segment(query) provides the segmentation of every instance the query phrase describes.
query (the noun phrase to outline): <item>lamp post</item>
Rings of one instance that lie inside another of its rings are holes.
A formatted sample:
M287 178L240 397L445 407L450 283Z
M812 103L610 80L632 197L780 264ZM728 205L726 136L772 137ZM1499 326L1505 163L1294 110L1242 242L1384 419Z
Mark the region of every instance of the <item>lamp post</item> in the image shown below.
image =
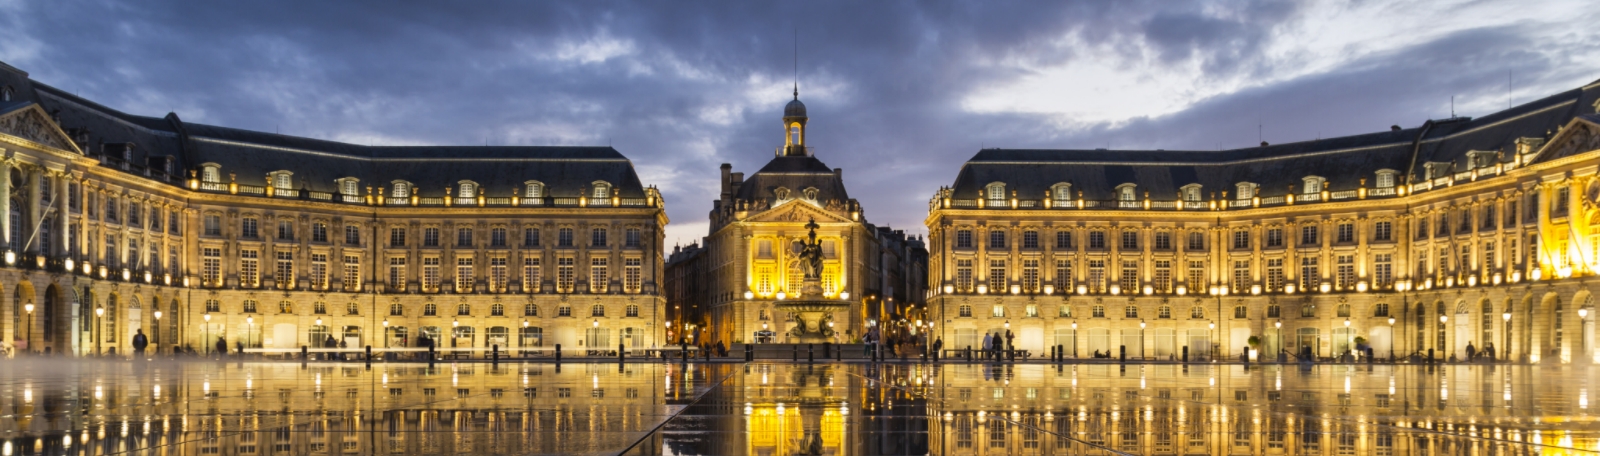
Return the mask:
M1343 322L1344 327L1345 325L1347 336L1347 351L1354 353L1355 348L1353 345L1353 334L1350 330L1351 325L1351 321L1347 318ZM1354 361L1354 356L1352 356L1351 360Z
M1207 342L1213 350L1212 354L1208 355L1208 359L1215 357L1215 344L1211 341L1215 339L1216 322L1208 322L1208 338L1213 338Z
M458 333L459 323L458 319L453 318L452 323L451 345L452 349L457 347L457 339Z
M1141 330L1140 335L1140 358L1141 360L1145 359L1145 336L1146 322L1141 318L1140 327Z
M1071 325L1072 331L1072 337L1074 352L1074 358L1078 358L1077 337L1078 324L1075 320Z
M247 316L247 330L246 335L247 341L251 343L246 345L250 348L256 348L256 344L254 326L253 324L254 320L254 316Z
M1282 333L1281 328L1282 324L1281 320L1279 320L1274 322L1278 345L1273 348L1279 348L1273 355L1273 359L1278 359L1280 354L1282 353Z
M22 334L22 341L27 341L27 351L30 355L34 350L34 301L27 301L27 304L22 304L22 310L27 313L27 333Z
M1394 347L1396 340L1395 341L1394 326L1396 319L1393 317L1389 317L1387 321L1390 331L1389 330L1390 339L1389 343L1390 347L1390 361L1391 363L1395 362L1394 353Z
M389 329L390 325L389 321L385 318L381 323L384 329L383 332L385 343L385 349L390 348L391 344L392 336Z
M1592 357L1589 353L1590 338L1589 333L1587 316L1590 310L1586 307L1582 307L1577 310L1580 320L1580 336L1579 341L1581 345L1580 355L1587 361L1592 361ZM31 317L30 322L31 325Z
M1445 325L1448 320L1448 315L1442 314L1439 317L1440 324L1440 328L1439 330L1441 334L1446 334L1447 329L1446 329ZM1443 341L1438 341L1439 345L1440 357L1442 359L1446 358L1445 352L1446 348L1444 345Z
M101 306L97 306L94 311L95 315L95 326L91 332L95 340L95 353L98 357L102 352L102 337L99 335L102 328L101 320L104 314L104 308Z
M1502 314L1502 318L1504 322L1504 326L1503 337L1504 347L1501 358L1504 360L1509 360L1510 347L1509 340L1511 329L1510 322L1512 315L1510 311L1507 311Z
M519 341L518 348L526 348L526 343L527 331L531 324L526 319L522 321L523 330L518 339Z
M164 314L159 310L154 310L153 315L156 323L153 329L153 336L155 349L153 351L155 355L159 355L159 343L160 337L159 331L161 328L160 320Z
M211 344L209 340L209 322L212 316L208 313L204 313L202 318L204 322L203 333L203 337L204 337L202 350L209 355L211 348Z

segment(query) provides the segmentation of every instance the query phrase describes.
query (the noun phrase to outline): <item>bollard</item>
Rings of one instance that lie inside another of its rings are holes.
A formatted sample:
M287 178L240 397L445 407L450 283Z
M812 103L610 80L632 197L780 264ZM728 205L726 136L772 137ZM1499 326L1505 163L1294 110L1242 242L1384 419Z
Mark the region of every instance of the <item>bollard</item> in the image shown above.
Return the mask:
M1127 354L1127 350L1125 345L1119 345L1119 363L1126 363Z
M436 360L435 347L431 344L429 344L428 349L427 357L430 367L432 367Z
M833 350L834 356L836 361L842 361L842 355L843 349Z
M928 362L928 349L925 347L921 355L921 362L926 363Z
M680 363L687 363L687 351L686 346L680 346L680 356L681 358Z
M492 344L491 348L492 362L493 366L498 366L499 360L500 354L499 356L498 344Z
M1008 352L1010 362L1015 362L1016 358L1016 350L1014 346L1008 343L1006 347Z
M1189 346L1184 346L1182 350L1182 363L1189 363Z
M554 350L555 361L559 370L559 365L561 362L562 352L562 348L561 344L555 344L555 352Z
M934 363L938 363L939 361L939 356L940 354L938 350L933 350L932 353L932 362Z
M831 356L832 349L831 348L831 342L825 341L823 344L823 351L822 358L826 359Z
M308 349L306 345L302 345L301 350L301 355L302 369L306 369L306 364L308 360Z
M618 351L619 359L619 363L625 362L625 345L619 342L619 353Z
M904 363L906 360L906 350L903 348L896 350L898 353L900 358L900 362Z
M372 362L372 348L369 344L365 347L366 357L365 355L366 365L369 370Z
M707 349L703 350L705 357L705 361L708 362L711 360L711 351L708 345Z
M792 351L792 359L793 363L798 361L798 346L796 345L791 345Z
M746 362L753 362L753 345L749 344L745 344L744 348L745 350L745 358Z
M973 360L973 354L972 349L970 345L968 345L965 350L965 357L968 364L970 364Z
M815 356L814 351L814 344L808 344L808 364L814 363Z

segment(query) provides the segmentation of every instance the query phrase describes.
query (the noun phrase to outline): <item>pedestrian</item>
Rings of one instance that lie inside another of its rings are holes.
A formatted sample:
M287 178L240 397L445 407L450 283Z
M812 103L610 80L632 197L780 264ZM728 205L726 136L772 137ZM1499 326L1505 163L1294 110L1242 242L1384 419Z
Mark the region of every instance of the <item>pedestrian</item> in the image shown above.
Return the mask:
M1014 346L1013 342L1014 336L1012 332L1007 328L1005 338L1005 350L1014 350Z
M984 354L992 356L993 344L993 340L991 334L985 333L981 348L986 353Z
M224 338L219 336L215 344L215 349L219 357L225 357L228 351L228 347Z
M1477 353L1474 345L1470 340L1466 346L1466 357L1468 362L1472 362L1476 360L1476 355Z
M942 351L943 344L942 337L935 339L933 345L933 349L932 351L936 361L938 356Z
M148 345L148 338L143 334L142 329L138 329L132 341L132 343L136 356L143 356L146 348Z

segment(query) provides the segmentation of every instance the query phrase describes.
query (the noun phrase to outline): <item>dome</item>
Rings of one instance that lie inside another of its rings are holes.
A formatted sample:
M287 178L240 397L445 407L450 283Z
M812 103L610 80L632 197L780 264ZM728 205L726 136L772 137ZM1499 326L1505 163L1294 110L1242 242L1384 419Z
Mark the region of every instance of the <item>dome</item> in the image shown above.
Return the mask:
M784 110L784 117L807 117L805 105L796 98L796 99L787 104Z

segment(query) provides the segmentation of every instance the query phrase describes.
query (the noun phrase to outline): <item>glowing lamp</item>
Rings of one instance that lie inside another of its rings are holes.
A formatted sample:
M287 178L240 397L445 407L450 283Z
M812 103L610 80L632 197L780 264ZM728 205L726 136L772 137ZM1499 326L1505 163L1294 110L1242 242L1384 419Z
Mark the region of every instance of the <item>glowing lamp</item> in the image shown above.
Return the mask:
M1010 287L1010 291L1012 295L1015 295L1020 294L1021 289L1019 285L1011 285Z
M981 284L976 287L977 293L981 295L987 293L987 286L982 284Z
M1054 289L1053 285L1047 285L1049 284L1043 286L1043 291L1045 295L1052 295L1054 290Z
M849 300L850 298L850 293L847 291L841 291L839 294L841 300Z
M778 300L782 300L786 299L786 293L784 292L780 292L776 293L776 299Z
M751 291L746 291L744 294L744 299L749 300L753 299L755 294Z
M1367 282L1363 281L1358 281L1356 285L1356 292L1367 292L1368 288Z
M69 258L64 261L65 271L71 272L75 270L75 263L73 259Z
M1077 294L1081 295L1085 295L1087 292L1087 287L1084 285L1078 285L1077 288Z
M1327 293L1331 291L1331 284L1327 282L1320 283L1319 289L1321 293Z
M943 288L945 294L950 294L954 293L954 289L953 285L945 285Z
M1296 287L1295 285L1291 283L1292 284L1286 284L1284 287L1284 293L1287 294L1294 294L1295 292Z
M1180 286L1177 286L1175 291L1177 295L1181 296L1185 295L1187 291L1186 286L1182 285L1178 285Z
M1118 295L1120 292L1120 286L1116 284L1114 284L1110 286L1110 294L1114 295Z
M1252 285L1251 290L1251 294L1253 295L1257 295L1261 294L1262 289L1260 285L1256 284L1257 285Z
M1153 294L1153 287L1149 285L1145 285L1143 288L1143 294L1147 296Z

